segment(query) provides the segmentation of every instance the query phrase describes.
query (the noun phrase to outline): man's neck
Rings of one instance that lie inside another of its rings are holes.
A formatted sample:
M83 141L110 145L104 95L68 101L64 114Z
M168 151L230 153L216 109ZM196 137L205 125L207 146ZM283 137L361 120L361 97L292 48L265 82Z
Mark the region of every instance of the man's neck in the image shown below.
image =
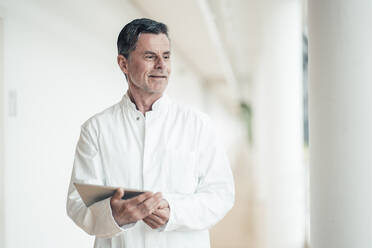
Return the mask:
M161 93L157 94L155 93L151 94L145 93L140 92L129 87L128 90L128 97L129 95L131 101L136 105L137 110L138 110L143 114L145 115L145 113L152 110L152 106L155 101L159 99L162 95Z

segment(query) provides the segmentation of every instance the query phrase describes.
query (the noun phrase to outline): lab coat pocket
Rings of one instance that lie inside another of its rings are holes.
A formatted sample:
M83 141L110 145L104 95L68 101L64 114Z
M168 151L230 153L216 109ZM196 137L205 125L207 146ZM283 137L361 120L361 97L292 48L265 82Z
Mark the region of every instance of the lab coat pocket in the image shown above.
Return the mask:
M167 184L169 192L178 193L189 194L194 193L196 188L198 179L195 168L196 160L196 153L194 152L179 150L171 149L167 149L165 158L166 158L167 169L168 175L167 180Z

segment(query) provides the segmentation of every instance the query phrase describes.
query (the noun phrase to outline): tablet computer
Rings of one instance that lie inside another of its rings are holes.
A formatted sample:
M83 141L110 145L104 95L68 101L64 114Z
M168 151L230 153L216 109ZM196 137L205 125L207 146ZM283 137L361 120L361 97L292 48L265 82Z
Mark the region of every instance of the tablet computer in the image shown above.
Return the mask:
M106 186L90 184L76 183L74 183L74 185L81 197L86 206L88 207L96 202L103 200L110 197L114 195L115 191L121 187ZM126 200L144 193L144 191L142 191L134 189L123 188L124 190L124 195L122 199Z

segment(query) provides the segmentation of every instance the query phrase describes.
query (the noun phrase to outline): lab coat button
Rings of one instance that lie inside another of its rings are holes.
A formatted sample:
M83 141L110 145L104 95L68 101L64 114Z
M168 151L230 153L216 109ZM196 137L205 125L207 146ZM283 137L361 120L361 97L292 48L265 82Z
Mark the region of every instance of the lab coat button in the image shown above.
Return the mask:
M138 121L140 118L141 117L137 117L136 120Z

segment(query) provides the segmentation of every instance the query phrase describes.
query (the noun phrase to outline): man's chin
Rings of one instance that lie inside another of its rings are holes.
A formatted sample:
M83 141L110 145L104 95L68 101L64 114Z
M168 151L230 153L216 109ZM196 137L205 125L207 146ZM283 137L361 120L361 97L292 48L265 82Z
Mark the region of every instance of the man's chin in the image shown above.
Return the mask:
M157 85L157 87L148 88L147 91L148 93L157 94L162 94L166 89L167 85L161 85L163 86Z

